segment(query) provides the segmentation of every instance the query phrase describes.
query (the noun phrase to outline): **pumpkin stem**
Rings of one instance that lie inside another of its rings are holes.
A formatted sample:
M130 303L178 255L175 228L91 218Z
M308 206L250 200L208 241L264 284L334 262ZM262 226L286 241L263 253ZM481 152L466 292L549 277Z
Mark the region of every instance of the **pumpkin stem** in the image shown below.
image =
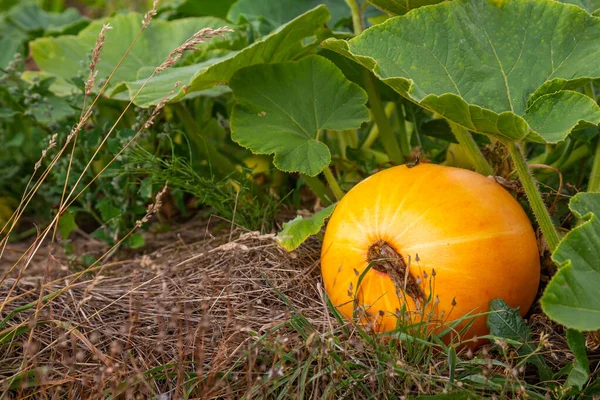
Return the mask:
M417 307L421 307L425 301L425 294L415 278L410 272L409 268L401 254L399 254L391 244L383 240L379 240L370 246L367 255L367 261L371 264L373 269L379 272L387 274L392 280L396 288L396 293L402 302L402 293L405 293L411 297Z

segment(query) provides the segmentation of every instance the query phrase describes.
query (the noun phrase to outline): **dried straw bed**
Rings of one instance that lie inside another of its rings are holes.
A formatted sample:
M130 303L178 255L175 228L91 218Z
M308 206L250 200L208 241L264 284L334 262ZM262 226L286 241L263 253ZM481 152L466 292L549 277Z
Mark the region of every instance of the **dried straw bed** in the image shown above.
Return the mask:
M325 328L329 318L320 296L318 287L320 242L310 240L292 255L277 247L272 235L238 232L233 235L235 239L229 242L229 236L208 239L192 245L184 245L182 241L125 265L118 263L101 271L99 275L83 277L74 283L70 277L46 288L44 295L63 288L71 281L70 289L46 305L35 319L33 309L16 314L4 328L25 325L34 326L30 344L23 346L13 344L0 347L0 378L2 390L6 390L10 377L22 369L24 346L27 350L27 370L36 369L44 378L47 392L53 395L69 392L85 399L95 392L100 398L124 385L132 392L164 393L169 387L143 387L158 384L140 373L162 365L178 365L163 372L176 375L170 377L171 384L181 384L197 365L202 365L209 378L202 383L208 386L202 392L209 397L227 389L219 386L216 372L227 370L252 343L253 333L263 334L270 328L287 320L290 312L281 295L293 299L293 306L317 328ZM10 302L3 312L3 317L14 308L39 300L39 279L24 278L19 282ZM15 280L11 278L0 287L0 295L4 299ZM13 340L27 342L26 334Z

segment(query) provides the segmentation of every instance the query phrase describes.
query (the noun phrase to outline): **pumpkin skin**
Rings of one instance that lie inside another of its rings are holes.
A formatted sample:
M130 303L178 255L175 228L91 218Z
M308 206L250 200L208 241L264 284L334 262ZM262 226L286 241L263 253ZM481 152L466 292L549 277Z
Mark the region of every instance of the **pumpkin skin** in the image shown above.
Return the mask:
M454 321L464 316L488 312L490 300L501 298L511 307L520 307L521 316L525 315L535 298L540 278L540 264L536 237L529 220L521 206L506 190L492 180L472 171L430 164L421 164L414 167L400 166L381 171L362 181L346 194L337 206L327 225L321 256L321 266L324 286L332 302L346 318L351 319L356 305L361 312L360 320L378 332L397 329L399 310L404 310L404 320L412 322L426 321L431 329L439 331L443 323ZM373 259L372 254L382 242L401 257L409 273L403 273L398 294L392 277L373 262L357 290L358 280ZM488 334L485 315L476 318L460 340ZM428 301L424 302L408 290L412 283Z

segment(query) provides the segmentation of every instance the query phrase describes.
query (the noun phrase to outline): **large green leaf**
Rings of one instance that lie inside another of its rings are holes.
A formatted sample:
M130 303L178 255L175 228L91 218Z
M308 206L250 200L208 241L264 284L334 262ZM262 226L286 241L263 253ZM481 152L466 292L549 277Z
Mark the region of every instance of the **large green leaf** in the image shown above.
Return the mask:
M172 95L171 100L178 100L187 94L211 88L221 84L227 84L235 72L244 67L264 63L274 63L288 61L301 52L304 48L302 43L304 39L314 35L329 19L329 14L325 6L319 6L302 15L238 52L232 52L224 56L208 60L198 64L177 68L168 69L152 80L152 84L137 98L136 103L140 105L147 105L156 103L170 92L176 82L180 81L184 85ZM131 95L136 93L143 83L144 79L126 83Z
M583 219L583 223L568 233L562 240L552 256L554 261L561 267L549 283L541 300L541 304L544 311L550 318L568 327L580 330L595 330L600 329L600 222L600 193L579 193L570 200L570 208L577 217Z
M7 18L17 27L23 31L28 32L42 32L48 35L49 34L75 33L87 24L87 19L81 16L77 10L73 8L69 8L60 13L48 12L42 9L36 1L23 1L7 12Z
M100 30L104 24L110 24L113 29L106 31L106 39L97 68L98 72L97 84L103 79L108 77L128 49L141 28L142 15L131 13L93 22L76 36L62 36L54 38L40 38L30 43L33 57L39 67L43 71L68 80L78 76L87 76L88 72L86 63L95 44ZM158 20L152 22L138 40L114 76L108 90L108 95L113 95L122 82L138 80L139 71L148 67L153 69L163 63L171 51L180 45L202 28L216 28L227 25L226 21L211 17L184 19L170 22ZM226 41L235 40L235 34L229 34L226 39L214 38L209 41L221 41L225 47Z
M180 0L172 3L163 8L161 11L168 10L173 12L177 15L188 17L210 16L222 18L226 18L228 12L230 8L235 2L236 0Z
M433 5L444 1L446 0L367 0L367 1L383 11L393 15L402 15L413 9L428 5Z
M326 5L331 15L331 24L333 25L341 19L346 17L350 17L350 9L344 0L305 0L301 1L295 0L238 0L230 9L228 15L228 19L234 22L241 22L242 18L246 20L261 20L266 26L268 32L290 21L296 17L322 4Z
M302 216L298 216L294 219L283 224L283 230L277 234L277 241L282 247L288 251L292 251L299 247L308 237L317 234L323 226L326 218L327 218L332 214L335 207L335 203L315 213L309 218L303 218Z
M533 344L530 333L530 330L523 319L519 314L518 309L513 309L509 306L501 299L495 299L490 302L490 313L488 316L487 325L492 335L518 342L518 345L514 345L517 349L517 353L522 357L528 357L528 361L537 367L541 381L550 380L552 376L552 371L541 356L537 354L533 354L537 346Z
M319 56L309 56L297 62L257 65L240 70L229 82L238 103L234 107L231 118L232 140L258 154L275 154L274 163L280 170L291 172L301 172L311 176L317 175L328 165L331 159L329 148L318 139L323 129L338 131L360 128L361 123L369 119L366 92L357 85L347 80L342 73L331 61Z
M570 91L600 76L600 19L592 17L580 8L548 0L457 0L417 9L403 16L393 18L364 32L360 36L349 41L329 39L324 46L356 60L401 94L472 131L490 135L506 141L532 140L539 142L554 142L562 140L574 127L600 123L600 108L581 93Z
M582 8L591 14L595 14L596 12L600 10L600 0L556 0L563 3L572 4L576 5Z

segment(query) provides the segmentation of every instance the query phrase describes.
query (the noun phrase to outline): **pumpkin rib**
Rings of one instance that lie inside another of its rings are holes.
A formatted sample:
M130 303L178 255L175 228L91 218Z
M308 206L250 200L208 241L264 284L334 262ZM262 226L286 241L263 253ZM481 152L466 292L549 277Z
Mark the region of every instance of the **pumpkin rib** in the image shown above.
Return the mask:
M436 171L432 171L428 174L425 174L419 179L413 183L409 189L405 192L403 197L399 204L396 207L394 214L390 218L390 222L388 223L387 230L389 231L393 226L399 213L403 210L403 206L410 197L410 196L414 194L416 189L420 188L422 183L426 181L426 179Z
M406 226L402 232L393 237L393 241L396 243L400 243L402 238L412 229L424 218L431 212L436 210L440 205L447 204L447 200L443 200L426 209L425 211L413 220L410 224Z
M364 226L358 219L352 211L348 211L347 214L348 217L359 227L362 234L366 236L367 234L368 236L368 231Z
M492 239L499 236L514 236L521 235L526 231L521 230L517 231L509 231L497 233L489 233L484 235L476 236L468 235L470 236L460 236L453 238L445 239L441 239L437 241L433 242L429 242L417 245L408 246L403 248L404 252L409 252L415 250L425 249L433 247L439 247L449 245L459 244L466 243L473 241L486 240Z

